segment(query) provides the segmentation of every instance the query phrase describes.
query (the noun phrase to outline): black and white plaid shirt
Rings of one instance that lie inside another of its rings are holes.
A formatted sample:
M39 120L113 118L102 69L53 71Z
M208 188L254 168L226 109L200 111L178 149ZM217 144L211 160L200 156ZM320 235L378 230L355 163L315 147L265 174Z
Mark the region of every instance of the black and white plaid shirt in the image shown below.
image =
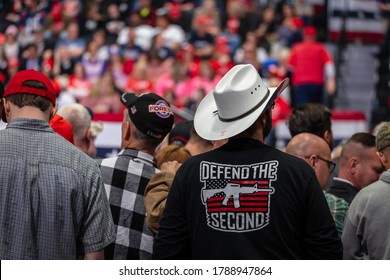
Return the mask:
M145 222L146 211L144 205L144 190L151 177L158 171L154 157L143 152L132 149L125 149L119 152L117 157L98 160L100 166L105 187L108 196L114 223L116 226L116 241L105 249L105 255L106 259L151 259L153 244L153 237L152 233Z

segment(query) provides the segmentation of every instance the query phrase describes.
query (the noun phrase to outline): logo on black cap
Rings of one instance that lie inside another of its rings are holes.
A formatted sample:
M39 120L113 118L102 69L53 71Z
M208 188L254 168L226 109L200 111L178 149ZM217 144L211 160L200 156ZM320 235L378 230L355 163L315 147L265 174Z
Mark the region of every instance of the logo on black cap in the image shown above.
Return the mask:
M172 114L172 110L164 100L159 100L153 105L149 105L149 108L148 106L149 113L156 113L159 117L163 118L167 118Z

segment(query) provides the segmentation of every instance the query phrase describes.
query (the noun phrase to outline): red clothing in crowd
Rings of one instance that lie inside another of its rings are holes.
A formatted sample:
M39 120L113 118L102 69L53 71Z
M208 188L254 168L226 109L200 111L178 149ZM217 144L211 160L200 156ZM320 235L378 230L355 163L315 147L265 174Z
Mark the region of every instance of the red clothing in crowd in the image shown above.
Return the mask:
M57 133L63 137L68 141L73 144L74 144L73 134L72 125L61 116L57 114L55 114L53 118L50 121L50 125L56 133Z
M127 81L126 87L126 91L133 92L137 94L145 93L154 91L153 90L153 82L149 79L142 79L130 76Z
M68 85L67 89L69 93L77 99L83 98L89 94L92 88L92 86L88 79L78 77L74 74L69 77Z
M320 85L324 84L324 79L325 63L332 62L332 58L329 53L326 49L323 44L315 41L304 41L293 46L290 57L288 63L293 69L293 73L292 82L293 85L314 84Z

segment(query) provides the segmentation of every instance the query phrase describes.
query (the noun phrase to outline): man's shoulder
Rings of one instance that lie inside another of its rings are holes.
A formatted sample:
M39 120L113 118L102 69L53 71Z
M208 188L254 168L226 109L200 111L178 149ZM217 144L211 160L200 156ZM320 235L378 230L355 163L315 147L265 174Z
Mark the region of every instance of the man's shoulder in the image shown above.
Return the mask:
M107 174L112 174L118 170L128 173L128 168L130 160L126 161L118 161L119 156L117 156L113 157L100 159L95 159L95 160L99 167L102 173L103 178L107 176L109 175Z
M325 197L329 205L337 205L341 207L345 207L347 209L349 205L344 199L337 196L328 192L324 192Z
M356 199L361 199L370 200L375 203L375 202L384 198L385 196L387 200L387 198L390 194L390 183L379 180L378 180L365 187L359 191L355 198Z
M75 170L79 170L85 172L89 172L89 170L98 170L98 166L95 160L88 155L66 140L58 135L56 134L53 136L57 138L56 150L55 148L52 153L59 153L66 156L62 157L62 162L73 167Z
M381 208L381 204L386 203L387 205L388 198L390 191L385 194L384 190L390 190L389 188L390 186L379 181L377 181L362 189L357 193L350 205L349 210L349 217L357 217L370 215L374 212L371 211Z
M342 179L335 177L328 185L327 191L332 194L338 197L342 198L350 204L358 192L358 190L349 182Z
M342 193L346 192L347 193L349 188L353 188L353 185L350 183L336 177L332 179L328 185L328 192L332 194L341 192Z
M263 148L261 148L250 151L250 156L242 155L242 160L238 159L241 157L236 154L241 152L239 151L229 151L221 153L218 149L194 156L186 160L184 164L187 166L198 165L202 162L217 162L221 163L232 164L231 159L234 159L235 165L250 165L256 163L261 163L270 162L274 161L278 163L278 167L284 168L288 168L312 171L312 168L303 160L299 158L272 147L263 145Z
M112 157L100 159L94 159L99 166L102 171L106 171L111 170L112 173L115 170L119 170L123 172L137 174L142 174L143 177L148 178L155 174L158 170L155 165L155 161L153 156L136 150L130 149L132 150L127 149L119 151L118 155Z
M119 156L115 156L113 157L103 158L95 159L95 160L99 166L114 166L116 161L117 161L118 157Z

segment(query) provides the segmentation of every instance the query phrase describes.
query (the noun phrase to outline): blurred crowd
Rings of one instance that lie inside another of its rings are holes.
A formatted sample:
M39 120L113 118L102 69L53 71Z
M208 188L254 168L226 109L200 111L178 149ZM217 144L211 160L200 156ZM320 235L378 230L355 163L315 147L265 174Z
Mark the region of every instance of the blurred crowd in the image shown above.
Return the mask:
M286 65L292 45L302 40L302 31L305 26L313 24L314 9L310 2L303 0L277 1L221 0L156 1L148 0L129 1L86 0L12 0L2 2L2 20L0 28L0 78L5 84L18 71L28 69L38 70L52 79L58 91L58 101L60 105L79 102L96 113L115 113L123 110L118 97L124 91L136 93L153 92L163 97L176 107L194 110L201 99L212 90L223 75L236 64L247 63L254 65L270 87L276 85L289 74Z
M317 37L316 14L311 2L303 0L280 1L218 0L171 1L85 0L0 0L0 98L0 116L7 125L0 135L0 187L0 259L321 259L390 259L389 211L390 159L390 122L381 123L372 133L357 132L336 148L332 128L332 111L320 102L325 88L328 94L335 91L335 72L333 60ZM91 123L94 113L123 113L120 132L121 152L97 159L94 140L102 128L102 123ZM282 152L265 141L272 132L273 119L283 108L293 107L287 125L292 138ZM194 112L194 121L176 121L175 116L178 109ZM71 143L53 133L53 129ZM298 100L296 93L307 98ZM313 101L308 98L318 93Z

